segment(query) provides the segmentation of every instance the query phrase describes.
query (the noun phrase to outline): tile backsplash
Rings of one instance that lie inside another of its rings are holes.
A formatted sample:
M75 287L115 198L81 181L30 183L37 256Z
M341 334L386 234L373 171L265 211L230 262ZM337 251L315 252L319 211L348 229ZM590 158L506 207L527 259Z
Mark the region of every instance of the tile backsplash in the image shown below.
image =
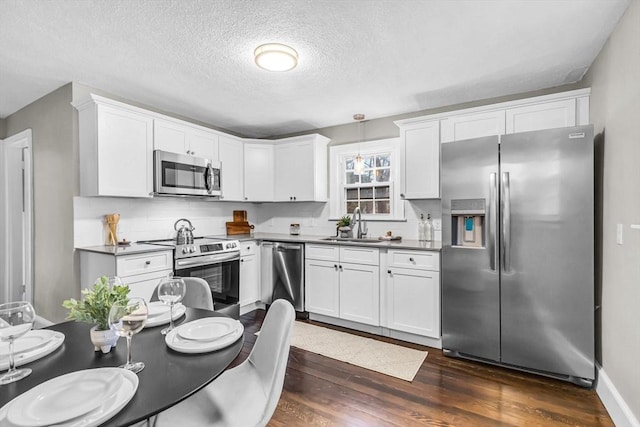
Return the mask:
M169 238L175 238L174 223L181 218L188 218L195 228L194 236L226 234L225 222L232 221L232 210L246 210L249 222L255 225L255 232L288 233L290 223L300 223L300 234L326 236L335 235L335 219L329 219L329 203L306 202L284 203L240 203L178 198L161 198L145 199L106 197L74 197L74 247L83 247L105 244L106 230L103 215L115 213L121 214L118 229L118 239L133 241ZM388 231L411 240L417 239L417 223L421 213L431 213L435 227L435 239L440 240L440 227L441 209L440 200L422 200L405 202L405 213L406 221L368 221L369 237L383 236Z

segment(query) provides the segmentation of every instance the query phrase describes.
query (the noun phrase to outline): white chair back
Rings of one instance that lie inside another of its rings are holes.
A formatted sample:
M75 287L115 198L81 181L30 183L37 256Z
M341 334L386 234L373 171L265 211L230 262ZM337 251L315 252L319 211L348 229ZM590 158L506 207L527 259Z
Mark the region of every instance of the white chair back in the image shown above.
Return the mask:
M291 303L283 299L277 299L271 306L266 315L260 332L249 356L243 363L224 372L210 384L202 390L178 404L158 414L154 421L154 427L201 427L205 426L216 427L263 427L268 424L275 411L282 392L289 353L289 348L295 320L295 311Z
M261 425L266 425L275 411L283 388L292 334L295 318L295 311L291 303L283 299L277 299L270 307L264 320L260 333L248 358L249 362L255 366L267 397L267 405L264 409L263 417Z
M205 309L210 310L214 310L214 305L211 290L208 284L204 279L195 277L183 277L186 287L186 293L181 303L187 307ZM151 301L158 301L157 286L150 300Z

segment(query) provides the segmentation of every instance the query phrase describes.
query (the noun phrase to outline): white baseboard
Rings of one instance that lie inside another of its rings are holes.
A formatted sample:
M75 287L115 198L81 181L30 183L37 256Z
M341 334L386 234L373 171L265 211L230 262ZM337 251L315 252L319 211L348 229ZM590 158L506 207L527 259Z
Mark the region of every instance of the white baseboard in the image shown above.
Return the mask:
M629 407L617 390L614 384L606 374L604 370L600 365L596 364L598 371L598 378L596 388L597 393L613 421L616 427L640 427L640 423L634 415Z

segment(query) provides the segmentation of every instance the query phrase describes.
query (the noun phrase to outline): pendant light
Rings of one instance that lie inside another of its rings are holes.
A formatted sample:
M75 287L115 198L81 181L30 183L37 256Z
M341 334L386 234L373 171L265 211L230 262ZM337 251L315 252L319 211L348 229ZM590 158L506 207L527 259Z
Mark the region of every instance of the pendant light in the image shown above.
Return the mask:
M363 139L363 122L365 118L365 114L355 114L353 117L354 120L358 121L358 132L359 136L358 137L359 141L358 146L358 153L355 159L354 170L354 175L361 175L364 171L364 162L362 157L359 152L360 144Z

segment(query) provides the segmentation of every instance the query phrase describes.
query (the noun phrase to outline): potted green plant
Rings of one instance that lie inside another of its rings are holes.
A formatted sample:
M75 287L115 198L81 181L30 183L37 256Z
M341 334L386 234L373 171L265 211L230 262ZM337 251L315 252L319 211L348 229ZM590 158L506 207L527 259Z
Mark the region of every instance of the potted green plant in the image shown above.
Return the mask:
M96 324L91 329L90 335L95 351L101 350L104 353L108 353L116 344L119 337L114 330L110 328L108 320L111 306L116 303L126 303L128 300L129 287L121 283L119 278L103 276L95 281L92 289L86 289L82 290L82 299L79 301L73 298L63 301L63 307L69 310L67 319Z
M339 219L337 223L337 227L340 233L340 237L345 238L351 237L352 235L351 218L349 215L344 215Z

